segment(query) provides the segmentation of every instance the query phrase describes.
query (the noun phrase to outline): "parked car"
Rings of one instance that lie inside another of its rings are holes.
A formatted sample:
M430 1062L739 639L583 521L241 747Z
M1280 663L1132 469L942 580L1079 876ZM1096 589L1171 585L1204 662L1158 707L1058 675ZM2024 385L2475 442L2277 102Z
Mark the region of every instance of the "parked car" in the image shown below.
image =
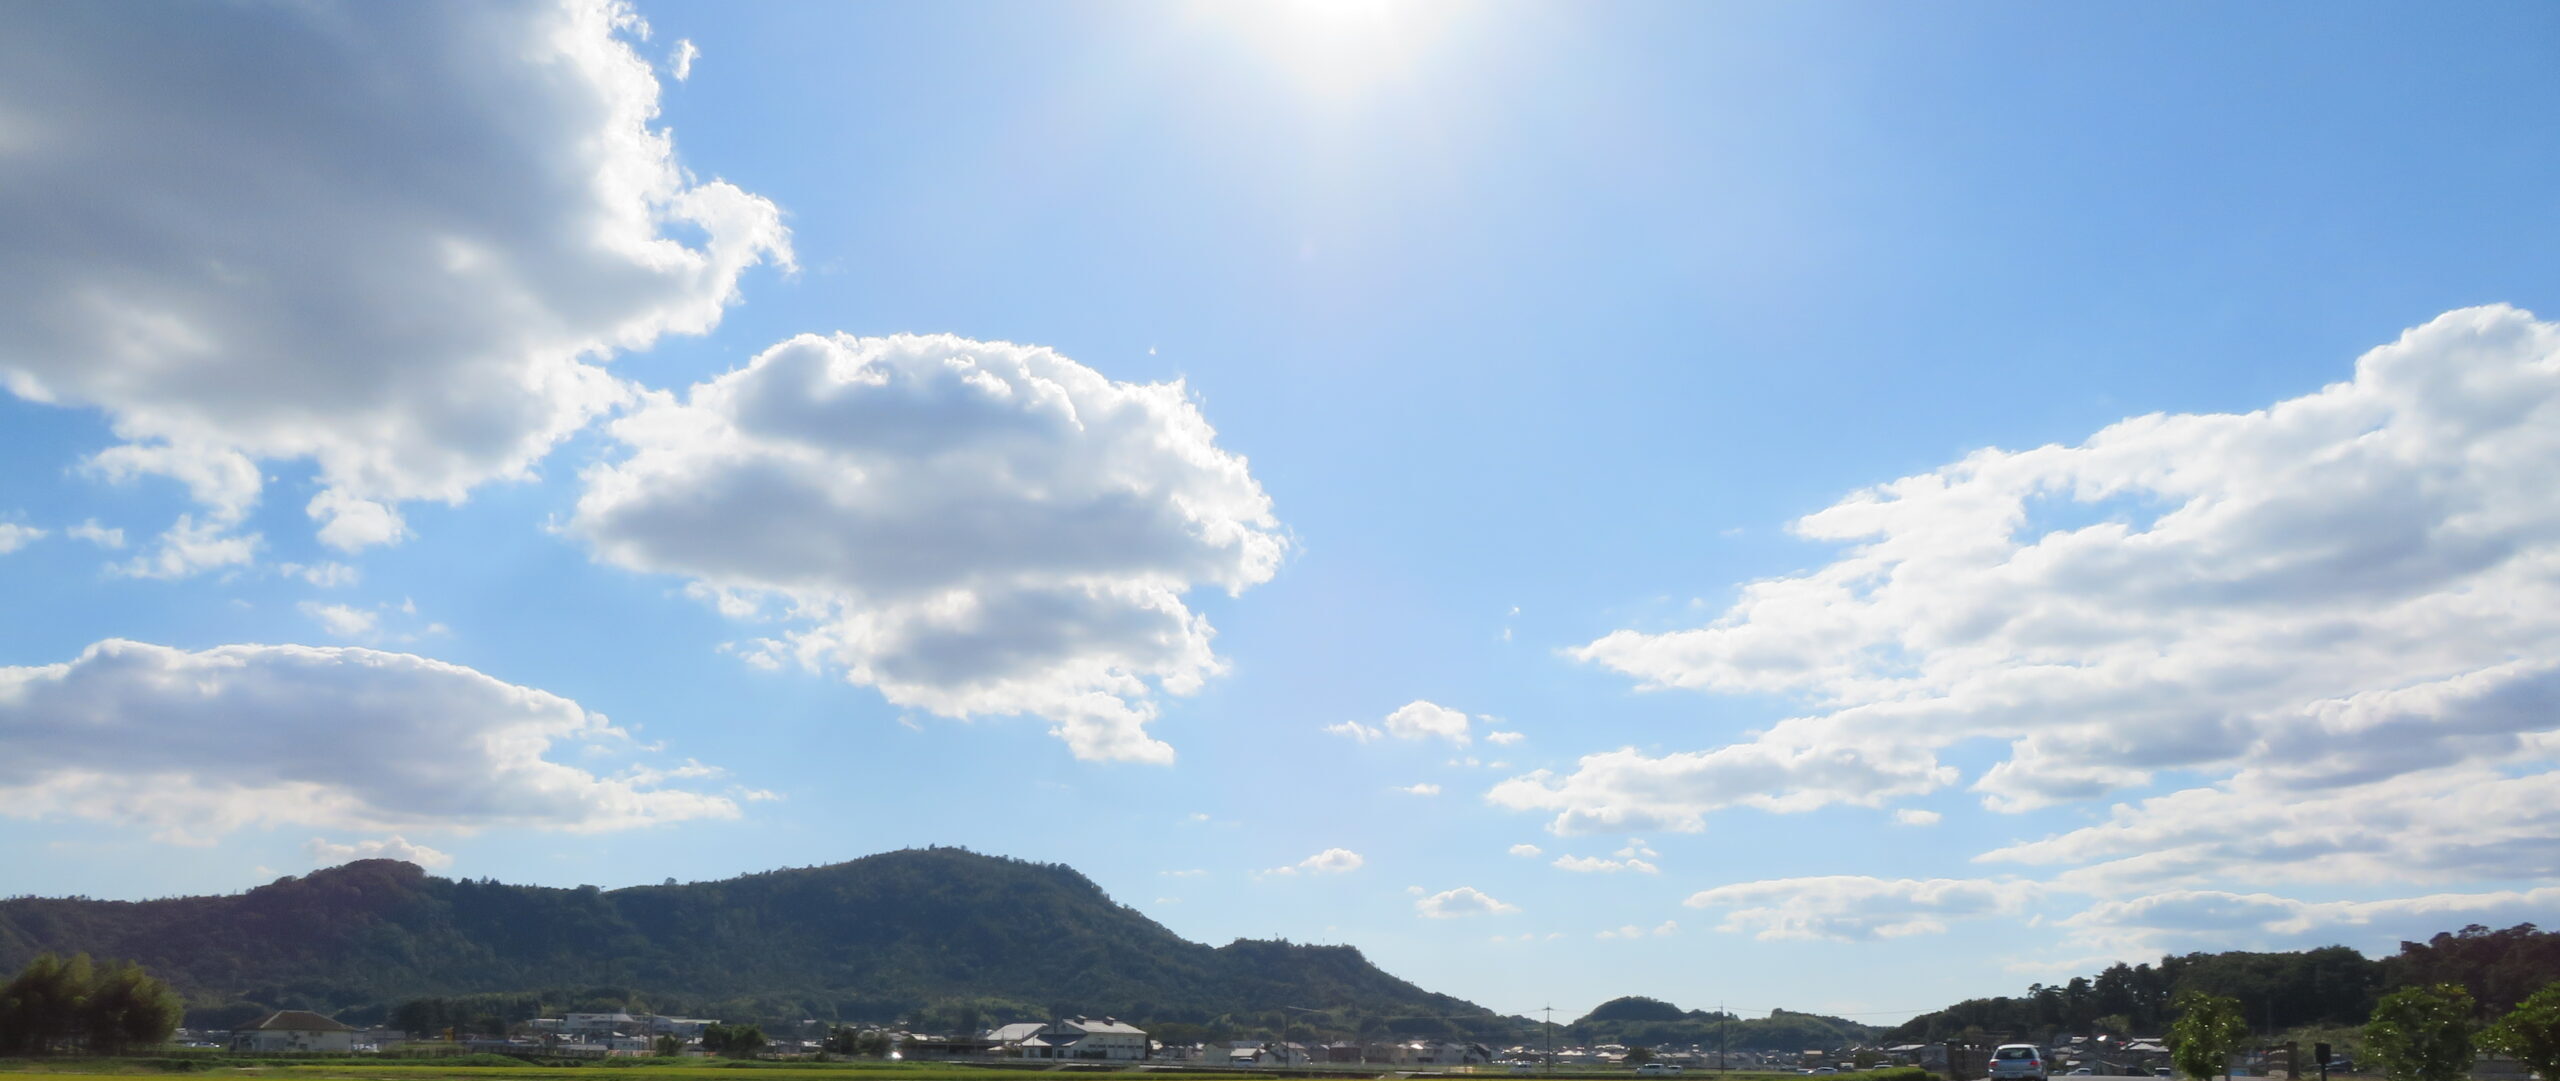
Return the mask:
M2047 1062L2049 1057L2040 1047L2030 1044L2004 1044L1996 1048L1989 1065L1989 1077L1994 1081L2048 1081L2049 1077Z
M2153 1076L2160 1078L2172 1078L2175 1076L2174 1071L2169 1067L2163 1066L2161 1067L2155 1067L2153 1071Z
M2084 1066L2070 1070L2068 1076L2092 1076L2096 1073L2093 1068Z

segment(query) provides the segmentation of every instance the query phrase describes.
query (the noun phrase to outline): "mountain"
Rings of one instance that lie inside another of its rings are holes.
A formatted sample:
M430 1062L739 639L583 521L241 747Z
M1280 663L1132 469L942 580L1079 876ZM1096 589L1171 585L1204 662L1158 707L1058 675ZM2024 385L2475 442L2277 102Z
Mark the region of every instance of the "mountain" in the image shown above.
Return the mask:
M0 972L14 971L40 950L135 960L172 983L202 1024L266 1008L307 1008L372 1019L409 1000L506 995L491 1011L635 1006L737 1019L937 1020L952 1028L1048 1015L1088 1014L1225 1029L1317 1024L1346 1035L1507 1031L1508 1025L1474 1004L1426 991L1374 968L1355 948L1241 940L1218 949L1185 940L1106 894L1076 870L939 847L885 853L835 865L771 871L722 881L615 889L538 887L433 877L405 861L364 860L230 895L131 902L33 898L0 901ZM1323 1016L1281 1015L1281 1006L1321 1007Z

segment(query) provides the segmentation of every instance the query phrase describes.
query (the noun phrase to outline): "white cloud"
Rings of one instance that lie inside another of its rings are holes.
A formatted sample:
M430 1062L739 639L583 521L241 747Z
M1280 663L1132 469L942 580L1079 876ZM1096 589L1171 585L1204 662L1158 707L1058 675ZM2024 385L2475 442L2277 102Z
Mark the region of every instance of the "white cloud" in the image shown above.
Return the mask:
M1580 857L1569 855L1561 855L1551 864L1559 869L1580 873L1614 873L1629 871L1651 874L1659 874L1659 867L1640 858L1611 859L1598 857Z
M669 66L671 77L679 82L688 81L694 64L701 54L700 49L688 39L679 39L670 55Z
M306 601L298 605L301 612L319 622L331 635L342 638L365 639L373 637L377 630L377 616L372 612L337 604L322 604Z
M1183 594L1206 585L1237 593L1274 575L1288 546L1243 458L1225 451L1182 384L1121 384L1048 349L947 336L797 337L678 397L660 394L610 428L629 454L589 470L571 527L607 563L687 577L717 594L778 607L796 660L878 689L889 702L952 717L1025 713L1046 717L1079 758L1170 762L1172 749L1146 732L1159 693L1188 694L1222 669L1207 620L1184 606Z
M1498 745L1509 745L1517 743L1525 739L1525 734L1517 731L1488 731L1485 735L1485 739L1490 743Z
M1768 880L1724 886L1695 893L1684 902L1692 908L1730 908L1718 929L1728 932L1751 932L1758 939L1826 939L1853 941L1946 931L1947 920L2017 914L2042 891L2039 884L2017 880L1897 879L1842 875Z
M1423 782L1407 786L1401 786L1394 789L1396 791L1419 796L1436 796L1442 793L1442 787L1433 783Z
M722 181L692 181L656 120L660 84L615 28L628 11L600 0L486 7L361 4L220 5L171 11L151 19L67 18L20 6L0 10L0 103L14 149L0 217L26 224L0 254L0 385L24 399L103 410L121 444L90 460L109 479L155 473L183 482L200 508L188 534L130 572L166 577L239 562L237 549L216 549L261 495L260 461L311 461L321 490L306 506L326 543L350 549L399 537L401 501L458 501L482 482L525 477L553 446L627 394L597 363L615 352L715 326L747 266L789 262L787 235L775 206Z
M1337 724L1325 726L1324 731L1347 736L1364 744L1384 737L1384 732L1377 728L1363 724L1357 721L1345 721Z
M1532 858L1542 855L1543 850L1535 844L1522 843L1512 845L1508 850L1509 854L1517 857Z
M442 869L452 865L453 857L434 848L411 842L398 834L385 838L359 841L347 844L332 843L321 837L313 837L305 846L306 853L320 866L332 866L362 859L390 859L406 861L427 869Z
M1896 824L1921 827L1937 825L1943 817L1940 812L1914 808L1901 808L1894 811L1893 818Z
M1470 743L1469 718L1465 713L1424 700L1416 700L1398 708L1382 721L1384 731L1400 739L1415 740L1437 737L1458 745Z
M1598 932L1594 937L1605 940L1628 940L1649 937L1663 937L1676 934L1678 930L1677 921L1666 921L1649 930L1640 926L1631 924Z
M1311 874L1341 874L1355 870L1363 865L1364 860L1358 853L1342 848L1330 848L1305 859L1291 867L1276 868L1273 873L1290 873L1301 870Z
M497 680L471 669L411 655L348 647L233 645L193 652L113 639L95 644L67 663L0 670L0 791L0 813L23 818L87 818L152 827L165 839L204 843L243 827L292 824L346 830L529 828L590 832L739 814L730 799L591 773L544 757L559 744L620 748L628 739L601 716L559 696Z
M107 550L119 550L125 547L126 541L123 529L104 527L93 519L88 519L66 530L66 535L74 539L82 540Z
M1425 918L1442 919L1482 915L1499 915L1519 912L1518 907L1497 900L1472 887L1463 886L1418 898L1415 903L1416 912Z
M1158 872L1161 876L1180 878L1191 878L1204 877L1209 873L1203 869L1185 869L1183 870L1171 870Z
M2560 850L2548 842L2560 832L2560 786L2547 771L2511 777L2493 769L2458 767L2396 777L2328 792L2306 793L2252 773L2214 787L2183 790L2116 807L2105 822L1983 853L1977 861L2068 867L2054 878L2057 885L2104 894L2216 882L2440 882L2560 878Z
M283 575L300 578L312 585L322 588L336 588L352 585L360 580L360 572L352 566L337 562L326 562L308 565L288 562L277 565L276 570Z
M192 514L180 514L171 527L159 537L157 547L149 554L140 554L111 569L117 574L133 578L183 578L206 570L249 564L263 541L258 534L231 534L229 522L210 520L199 523Z
M2070 931L2075 944L2108 958L2149 958L2198 950L2295 949L2341 944L2378 954L2405 940L2420 940L2447 929L2476 923L2497 926L2545 920L2560 900L2560 886L2530 890L2459 894L2450 893L2371 901L2308 902L2264 893L2244 894L2212 890L2176 890L2120 901L2105 901L2061 921Z
M1924 792L1954 780L1954 770L1922 757L1867 755L1818 747L1747 743L1710 751L1651 756L1630 748L1584 756L1570 775L1540 770L1500 782L1487 792L1487 801L1514 810L1555 810L1549 829L1560 834L1612 832L1636 828L1702 831L1707 813L1736 805L1779 811L1805 810L1840 799L1874 806L1894 797Z
M0 523L0 554L8 554L48 534L44 529L9 523Z
M1990 808L2013 812L2152 783L2169 771L2264 777L2267 799L2286 799L2457 763L2548 763L2553 669L2530 661L2560 652L2560 491L2547 480L2560 460L2560 328L2498 305L2451 312L2360 358L2352 379L2253 413L2132 417L2073 445L1978 452L1942 468L1857 493L1794 524L1799 536L1846 546L1837 560L1808 573L1755 582L1710 625L1667 633L1615 631L1575 653L1652 686L1795 696L1812 707L1742 744L1659 756L1623 751L1589 757L1570 776L1529 775L1494 790L1497 804L1555 812L1557 829L1702 828L1704 815L1736 804L1783 811L1846 802L1873 806L1957 781L1936 755L1962 741L2005 740L2009 752L1974 785Z

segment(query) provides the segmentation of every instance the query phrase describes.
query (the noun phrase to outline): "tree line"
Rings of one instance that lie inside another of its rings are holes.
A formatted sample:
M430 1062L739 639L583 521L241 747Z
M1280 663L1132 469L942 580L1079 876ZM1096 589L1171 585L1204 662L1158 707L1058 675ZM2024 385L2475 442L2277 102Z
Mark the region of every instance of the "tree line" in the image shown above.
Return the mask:
M2560 979L2560 935L2522 924L2499 931L2476 924L2420 942L2402 942L2396 955L2377 961L2343 945L2295 952L2194 953L2163 957L2157 964L2113 965L2095 975L2052 985L2032 984L2025 995L1974 999L1916 1017L1885 1034L1888 1041L1900 1043L2016 1037L2047 1041L2056 1033L2157 1034L2182 1012L2174 1005L2185 992L2202 992L2248 1003L2243 1025L2265 1036L2307 1026L2351 1026L2363 1023L2383 997L2402 989L2450 984L2463 987L2482 1011L2503 1012L2514 1008L2527 994Z
M84 953L66 959L41 953L0 990L0 1055L37 1055L83 1051L95 1054L114 1054L164 1043L175 1030L182 1011L181 1001L164 983L129 961L96 964Z
M2524 997L2485 1025L2478 1021L2481 1010L2470 990L2458 983L2406 987L2380 997L2362 1029L2364 1062L2379 1066L2390 1081L2465 1081L2479 1049L2507 1055L2542 1077L2560 1076L2560 1072L2560 981ZM2174 1004L2178 1014L2168 1032L2172 1062L2180 1074L2195 1081L2207 1081L2225 1072L2230 1056L2244 1047L2250 1035L2240 999L2191 989L2178 995ZM2301 1077L2307 1063L2290 1063L2294 1077Z

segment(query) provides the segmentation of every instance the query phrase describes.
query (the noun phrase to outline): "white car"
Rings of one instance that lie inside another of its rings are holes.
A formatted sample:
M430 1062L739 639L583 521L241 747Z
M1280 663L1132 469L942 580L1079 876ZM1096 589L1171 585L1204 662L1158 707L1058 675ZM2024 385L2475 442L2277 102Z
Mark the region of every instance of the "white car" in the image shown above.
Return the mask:
M2004 1044L1995 1049L1989 1065L1989 1077L1994 1081L2049 1081L2048 1063L2049 1057L2040 1047L2030 1044Z

